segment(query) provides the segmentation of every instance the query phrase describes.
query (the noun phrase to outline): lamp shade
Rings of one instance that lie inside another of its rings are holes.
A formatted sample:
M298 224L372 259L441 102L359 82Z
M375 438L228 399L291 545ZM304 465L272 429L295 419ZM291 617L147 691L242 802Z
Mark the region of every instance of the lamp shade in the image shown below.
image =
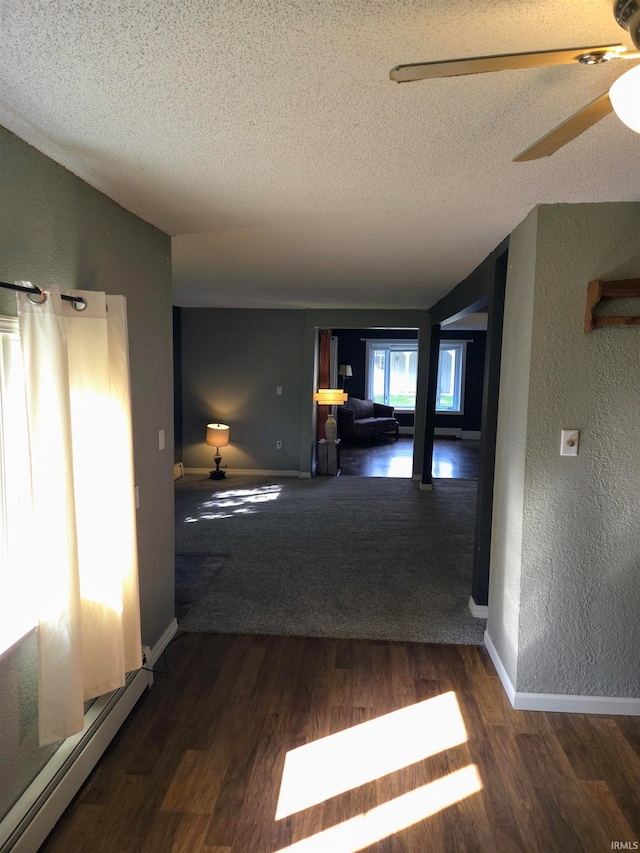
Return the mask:
M620 120L635 132L640 133L640 66L636 66L619 77L610 88L609 94L612 106Z
M352 370L352 366L348 364L342 364L339 368L338 374L345 377L352 377L353 375Z
M348 395L341 389L320 389L313 395L313 399L321 405L342 405L348 399Z
M217 448L229 445L229 426L225 424L215 423L213 424L208 424L206 434L206 444Z

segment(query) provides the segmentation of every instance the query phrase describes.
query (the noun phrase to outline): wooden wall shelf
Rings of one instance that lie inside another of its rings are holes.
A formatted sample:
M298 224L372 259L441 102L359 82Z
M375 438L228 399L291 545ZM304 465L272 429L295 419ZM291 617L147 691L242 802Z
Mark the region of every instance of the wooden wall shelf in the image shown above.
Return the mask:
M640 316L595 316L595 309L602 298L640 298L640 278L634 279L606 281L595 280L590 282L588 286L584 329L586 333L591 332L597 326L621 326L640 325Z

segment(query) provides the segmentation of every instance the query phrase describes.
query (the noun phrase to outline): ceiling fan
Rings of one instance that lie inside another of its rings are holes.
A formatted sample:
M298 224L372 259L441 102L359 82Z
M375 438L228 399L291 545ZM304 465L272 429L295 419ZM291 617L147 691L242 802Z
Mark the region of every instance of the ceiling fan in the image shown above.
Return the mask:
M399 83L505 70L568 64L597 65L615 59L640 60L640 0L614 0L614 15L619 25L629 31L637 50L630 51L620 44L459 59L399 65L390 71L390 78ZM550 156L614 110L620 119L640 134L640 66L636 66L615 81L608 92L597 98L516 157L513 162L521 162Z

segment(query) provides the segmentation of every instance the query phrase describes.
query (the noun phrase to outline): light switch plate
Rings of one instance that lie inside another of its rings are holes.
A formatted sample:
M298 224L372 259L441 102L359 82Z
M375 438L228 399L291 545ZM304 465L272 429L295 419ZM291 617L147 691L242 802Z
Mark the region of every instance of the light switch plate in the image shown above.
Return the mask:
M563 456L577 456L578 454L579 437L580 433L579 430L571 429L563 429L561 435L561 447L560 454Z

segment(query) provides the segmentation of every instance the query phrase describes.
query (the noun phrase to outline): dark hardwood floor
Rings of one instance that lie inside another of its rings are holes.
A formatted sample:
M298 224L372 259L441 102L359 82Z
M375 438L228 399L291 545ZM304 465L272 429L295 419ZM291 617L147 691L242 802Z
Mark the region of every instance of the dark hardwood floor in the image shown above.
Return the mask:
M112 851L147 853L350 853L363 848L374 853L512 853L605 853L616 842L631 844L640 840L640 718L513 711L485 650L479 647L336 640L190 634L178 639L168 650L168 670L143 697L44 846L45 853Z
M413 454L413 437L400 437L396 442L396 438L381 435L362 439L359 443L355 440L342 440L340 448L340 464L342 476L381 477L411 478L412 474Z
M344 476L412 478L413 438L401 436L397 442L394 437L376 436L368 439L364 439L360 442L341 440L340 455L341 472ZM442 438L435 438L434 445L432 474L435 478L478 479L478 469L479 441Z
M434 442L432 476L436 478L467 479L478 479L480 440L441 438L435 438Z

